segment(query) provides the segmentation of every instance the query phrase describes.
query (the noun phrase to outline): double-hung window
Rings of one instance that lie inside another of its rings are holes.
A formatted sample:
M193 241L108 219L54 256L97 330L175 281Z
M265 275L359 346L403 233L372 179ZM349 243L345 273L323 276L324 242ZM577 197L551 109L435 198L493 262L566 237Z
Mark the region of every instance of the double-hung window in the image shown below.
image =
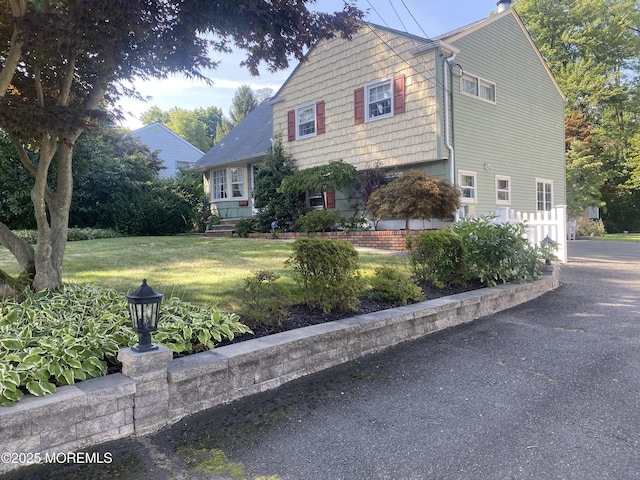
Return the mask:
M536 179L536 189L537 211L550 211L553 207L553 181L544 179Z
M471 74L466 73L462 75L460 82L460 88L462 93L467 95L472 96L494 103L496 102L496 85L493 83L478 77Z
M296 139L300 139L310 137L316 135L316 103L310 105L304 106L296 109Z
M244 172L243 168L239 167L230 168L231 188L232 198L240 198L244 197Z
M462 192L461 203L477 203L477 173L469 171L459 170L458 173L458 185Z
M511 178L508 176L498 176L498 174L495 178L496 182L496 204L505 205L510 205L511 201L510 191L511 189Z
M227 199L227 186L226 169L221 169L219 170L214 170L211 174L211 183L212 199L215 200Z
M242 199L246 197L245 192L245 171L244 167L231 167L212 171L210 176L211 186L211 196L212 200Z
M367 121L387 117L393 115L393 91L391 79L386 81L377 83L366 86L367 117Z

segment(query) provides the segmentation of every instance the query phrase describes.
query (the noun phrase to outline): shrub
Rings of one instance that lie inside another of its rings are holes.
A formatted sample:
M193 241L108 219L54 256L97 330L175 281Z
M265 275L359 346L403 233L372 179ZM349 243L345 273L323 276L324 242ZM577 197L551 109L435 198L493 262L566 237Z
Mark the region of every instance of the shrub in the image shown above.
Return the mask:
M251 219L241 219L235 222L235 230L238 237L247 238L248 234L254 231L254 221Z
M505 283L511 281L527 282L536 279L542 272L542 263L539 259L543 257L538 248L531 247L524 235L526 227L523 223L492 223L492 217L482 217L471 219L464 219L449 228L460 238L469 255L469 268L472 278L476 278L486 285L495 285L500 282Z
M336 230L337 225L344 222L344 218L339 211L333 210L312 210L297 218L296 223L305 233L318 232L327 232Z
M293 252L286 264L294 270L295 279L302 289L305 304L312 308L320 308L325 314L335 310L346 312L355 310L358 304L358 296L361 290L360 277L358 270L358 253L349 242L314 238L298 239L293 245Z
M286 307L287 303L287 295L286 291L282 285L275 282L281 277L274 272L263 270L254 272L253 276L245 278L241 298L243 313L259 322L267 324L275 324L280 325L287 315Z
M414 284L408 274L390 267L381 267L375 270L375 275L371 281L372 290L369 295L373 300L393 303L397 305L406 305L409 301L416 302L424 298L421 288Z
M468 279L468 271L467 267L468 259L467 252L461 239L446 230L432 232L423 232L419 237L407 237L408 260L414 276L418 281L427 283L437 288L442 288L448 284L464 284Z
M576 219L576 236L588 236L586 237L594 236L601 237L606 235L606 231L603 223L601 219L593 220L586 217L580 217Z
M80 241L107 238L117 238L123 236L116 231L111 229L83 228L69 228L67 237L68 241ZM37 230L17 230L13 232L19 237L22 238L31 244L36 245L38 236Z
M410 171L381 188L371 194L367 203L367 209L375 219L390 218L401 218L405 220L405 229L409 230L409 223L411 219L418 219L429 220L434 217L445 219L453 219L454 214L460 206L460 192L459 188L440 178L432 177L421 171Z
M23 302L5 301L0 303L0 405L8 406L20 400L26 392L36 396L54 393L57 387L104 375L109 367L116 366L118 349L136 344L137 336L131 328L124 294L93 286L65 285L52 293L25 291ZM214 346L214 342L251 330L238 322L238 316L188 304L174 297L163 303L158 331L153 336L153 340L179 353L189 353Z

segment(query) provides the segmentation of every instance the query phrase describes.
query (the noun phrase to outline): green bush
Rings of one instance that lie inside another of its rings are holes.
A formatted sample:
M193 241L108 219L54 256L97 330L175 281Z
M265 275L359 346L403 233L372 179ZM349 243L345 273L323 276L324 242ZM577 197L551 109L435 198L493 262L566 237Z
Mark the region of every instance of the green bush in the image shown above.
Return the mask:
M249 235L248 234L254 231L254 221L251 219L241 219L235 222L235 230L238 237L245 238Z
M601 219L594 220L584 217L579 217L576 221L576 235L589 237L591 236L602 237L606 235L606 231L603 223Z
M344 223L344 218L339 211L333 210L312 210L297 218L295 223L303 231L307 233L318 232L327 232L336 230L337 225Z
M461 240L469 255L469 268L472 278L476 278L486 285L494 285L511 281L526 282L536 279L542 272L542 264L541 260L544 256L540 250L531 246L525 236L526 226L521 223L492 223L492 217L481 217L472 219L465 219L457 223L450 228Z
M449 284L465 284L468 279L467 259L468 255L462 241L448 230L431 232L423 232L419 237L408 237L406 242L408 253L409 264L413 274L418 281L427 283L437 288L441 288Z
M69 228L67 237L68 241L80 241L97 239L122 237L123 236L114 230L110 229L84 228ZM13 232L18 236L24 239L29 243L35 245L37 242L38 237L37 230L17 230Z
M358 303L358 296L361 291L361 285L358 267L358 253L349 242L314 238L305 238L294 241L292 254L286 263L294 270L294 276L302 291L305 304L312 308L320 308L325 314L335 310L346 312L356 310Z
M377 301L390 302L399 305L406 305L409 301L414 302L421 301L424 297L421 288L414 284L408 274L390 267L381 267L375 270L375 275L371 280L372 291L369 293L369 297Z
M111 222L117 231L127 235L169 235L191 231L193 227L192 220L197 215L198 203L186 192L169 179L138 185L134 191L128 194L120 193L115 194L110 205Z
M281 277L274 272L263 270L254 272L253 276L245 278L243 288L243 292L240 299L242 304L242 312L249 317L254 319L259 322L267 324L275 324L280 325L287 315L286 305L288 304L286 289L280 284L275 282Z
M117 366L118 349L136 344L138 338L131 328L125 296L120 293L94 286L65 285L52 293L45 292L33 293L26 290L23 302L5 301L0 304L0 405L9 406L20 400L27 391L36 397L55 392L56 387L104 375L109 367ZM214 346L213 340L218 341L251 330L238 322L238 316L224 313L208 308L194 306L172 298L162 304L159 330L153 334L153 341L164 345L178 353L189 353Z

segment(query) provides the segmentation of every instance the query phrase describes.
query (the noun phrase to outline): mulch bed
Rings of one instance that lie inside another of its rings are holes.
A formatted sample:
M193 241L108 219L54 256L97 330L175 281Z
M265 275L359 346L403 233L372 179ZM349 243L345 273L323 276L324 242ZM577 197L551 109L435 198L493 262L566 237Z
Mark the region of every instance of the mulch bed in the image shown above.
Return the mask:
M290 330L337 320L363 314L371 313L396 307L397 304L375 301L363 295L356 311L350 312L332 312L324 315L320 310L310 308L301 304L293 305L288 308L288 317L279 325L271 325L255 321L251 318L241 317L241 321L252 330L254 334L246 334L236 337L231 341L226 340L216 345L218 347L236 343ZM426 301L477 289L485 287L479 282L471 282L464 286L454 285L447 286L442 289L436 289L427 285L421 285Z

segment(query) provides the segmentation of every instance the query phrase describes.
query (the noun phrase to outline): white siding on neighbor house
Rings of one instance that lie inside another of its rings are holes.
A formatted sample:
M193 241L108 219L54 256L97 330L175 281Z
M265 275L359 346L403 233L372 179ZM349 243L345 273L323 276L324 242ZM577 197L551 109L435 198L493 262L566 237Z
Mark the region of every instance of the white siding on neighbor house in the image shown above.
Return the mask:
M336 39L320 42L292 75L276 98L273 108L274 132L282 135L286 150L291 153L300 168L307 168L342 159L360 169L370 167L378 160L384 166L408 165L437 160L441 149L437 141L439 128L436 105L437 92L433 51L415 55L409 51L423 43L385 30L364 26L352 40ZM354 90L376 81L391 79L398 75L405 75L405 111L388 118L355 124L354 111ZM318 101L325 101L325 133L301 140L287 141L287 113L301 106Z
M453 103L455 124L456 170L477 171L477 202L469 207L470 214L480 214L494 211L501 206L496 197L496 176L510 178L510 207L521 211L536 211L535 177L553 179L553 207L565 204L564 109L564 98L513 13L498 16L480 28L447 41L461 50L455 61L464 71L494 83L496 87L496 101L493 103L461 93L459 80L454 77L453 87L454 97Z
M165 168L159 172L160 178L174 177L178 172L180 165L183 163L191 165L203 156L203 152L166 127L156 122L135 131L131 132L132 136L140 138L140 141L149 148L151 152L158 151L158 156L162 161Z

